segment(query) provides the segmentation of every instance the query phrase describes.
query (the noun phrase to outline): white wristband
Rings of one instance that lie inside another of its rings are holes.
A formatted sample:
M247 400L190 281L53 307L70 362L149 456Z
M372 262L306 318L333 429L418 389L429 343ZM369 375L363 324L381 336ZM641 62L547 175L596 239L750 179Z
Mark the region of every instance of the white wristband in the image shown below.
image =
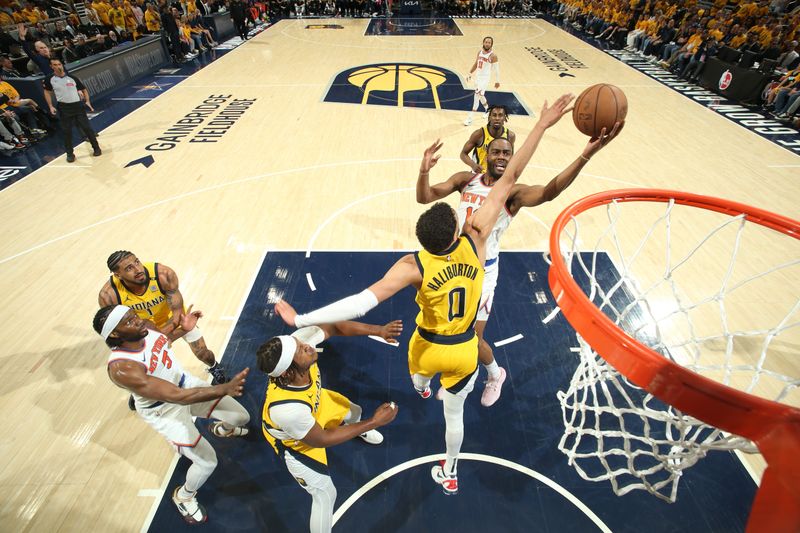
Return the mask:
M368 289L366 289L360 293L350 296L324 307L308 313L296 316L294 325L298 328L314 325L332 323L359 318L378 305L378 300L374 293Z

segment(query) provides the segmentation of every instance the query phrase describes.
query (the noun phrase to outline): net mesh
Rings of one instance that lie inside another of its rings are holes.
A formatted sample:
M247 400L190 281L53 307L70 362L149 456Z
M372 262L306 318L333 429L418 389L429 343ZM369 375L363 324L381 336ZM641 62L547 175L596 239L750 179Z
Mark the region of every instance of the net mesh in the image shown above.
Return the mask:
M748 393L796 406L800 404L798 390L800 371L800 253L797 240L746 220L744 216L730 216L676 204L672 202L614 202L574 215L560 235L562 254L570 274L591 301L623 331L656 352L693 371ZM735 449L752 453L758 451L750 440L726 433L665 404L624 378L577 334L579 363L567 389L558 393L565 429L559 448L585 480L609 481L619 496L634 490L645 490L666 501L675 501L681 474L710 451Z

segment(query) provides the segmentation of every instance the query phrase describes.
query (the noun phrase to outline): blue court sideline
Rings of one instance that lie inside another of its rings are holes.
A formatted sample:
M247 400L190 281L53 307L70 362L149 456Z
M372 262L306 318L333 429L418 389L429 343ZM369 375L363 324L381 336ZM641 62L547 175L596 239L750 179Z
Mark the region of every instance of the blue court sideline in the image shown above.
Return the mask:
M500 401L489 409L480 406L481 380L466 403L464 452L504 459L537 472L559 484L592 511L614 532L743 531L756 487L733 453L714 452L683 474L676 504L668 504L640 491L621 497L614 496L608 484L582 481L556 447L563 429L556 391L565 389L576 364L574 332L561 315L544 326L541 321L554 307L546 279L547 266L540 252L503 252L494 309L486 332L490 343L522 333L523 339L493 350L497 359L509 374ZM218 453L219 467L197 495L209 512L209 521L191 531L220 532L307 532L311 498L297 485L261 435L260 416L266 380L254 367L256 348L269 337L290 331L274 313L267 299L282 296L303 312L365 288L403 253L367 252L314 252L308 259L303 252L267 253L221 362L230 374L251 366L245 395L241 400L251 414L251 434L245 439L223 440L209 435L206 420L197 422ZM517 470L487 461L462 460L459 465L459 495L448 497L430 480L430 462L403 470L361 496L340 518L333 530L344 532L429 532L433 531L572 532L599 531L596 525L572 503L544 483ZM386 438L381 446L371 447L358 439L328 450L333 480L338 490L336 508L376 476L409 460L444 452L442 406L433 398L423 401L411 388L406 361L406 344L412 332L416 310L413 291L408 289L369 313L364 320L375 324L402 318L405 328L398 348L364 338L335 338L324 344L320 359L324 387L341 392L363 407L368 417L381 402L394 400L401 408L396 420L382 430ZM181 458L149 530L155 532L189 531L169 499L172 489L182 482L189 462ZM310 272L317 290L311 292L305 275ZM606 282L613 282L615 274L608 263ZM537 292L547 296L546 303L537 303Z

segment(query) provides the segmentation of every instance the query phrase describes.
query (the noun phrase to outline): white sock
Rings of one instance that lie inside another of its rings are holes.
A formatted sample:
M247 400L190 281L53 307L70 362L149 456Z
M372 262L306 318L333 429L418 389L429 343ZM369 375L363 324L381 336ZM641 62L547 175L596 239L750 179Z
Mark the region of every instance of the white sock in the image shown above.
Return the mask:
M186 490L185 485L182 485L179 489L177 495L178 498L185 501L190 499L193 498L196 493L194 492L190 492Z
M497 380L500 376L500 368L495 359L489 364L484 366L488 373L488 380Z
M457 475L457 457L452 457L448 455L446 458L445 463L443 467L444 474L450 476Z

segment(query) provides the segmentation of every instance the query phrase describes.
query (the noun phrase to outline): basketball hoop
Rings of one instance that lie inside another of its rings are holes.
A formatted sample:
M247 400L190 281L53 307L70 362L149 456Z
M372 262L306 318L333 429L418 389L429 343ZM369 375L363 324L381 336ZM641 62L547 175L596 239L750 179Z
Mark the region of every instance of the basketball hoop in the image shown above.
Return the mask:
M567 391L558 393L566 429L559 446L584 480L609 481L617 495L643 489L669 502L675 501L681 474L712 450L760 451L768 463L749 516L748 532L800 532L800 296L800 222L764 210L716 198L668 190L628 189L594 194L571 205L560 214L551 230L549 284L561 311L578 334L580 362Z

